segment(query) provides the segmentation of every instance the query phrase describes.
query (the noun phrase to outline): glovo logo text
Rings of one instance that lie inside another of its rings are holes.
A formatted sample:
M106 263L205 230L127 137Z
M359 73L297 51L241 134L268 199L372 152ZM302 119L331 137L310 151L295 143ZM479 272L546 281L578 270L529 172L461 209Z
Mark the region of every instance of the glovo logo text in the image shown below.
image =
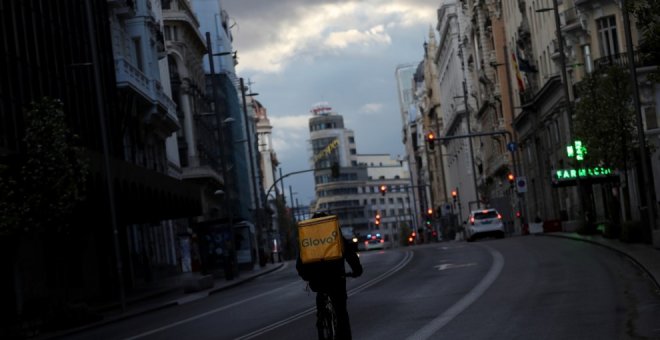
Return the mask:
M337 237L337 231L333 231L330 236L323 238L304 238L301 243L303 248L304 247L312 247L331 244L335 242Z

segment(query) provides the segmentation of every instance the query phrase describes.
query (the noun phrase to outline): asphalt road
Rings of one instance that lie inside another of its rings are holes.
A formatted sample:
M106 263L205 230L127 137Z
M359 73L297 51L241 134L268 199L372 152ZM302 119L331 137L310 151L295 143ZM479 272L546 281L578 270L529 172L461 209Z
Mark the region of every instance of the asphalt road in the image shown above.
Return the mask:
M438 243L413 247L361 253L361 260L366 272L361 278L349 279L349 310L354 339L601 339L660 338L660 293L635 265L616 253L587 243L555 238L527 236L495 240L484 240L473 243L457 242ZM78 334L69 339L315 339L314 295L296 275L292 262L283 269L205 299L152 313Z

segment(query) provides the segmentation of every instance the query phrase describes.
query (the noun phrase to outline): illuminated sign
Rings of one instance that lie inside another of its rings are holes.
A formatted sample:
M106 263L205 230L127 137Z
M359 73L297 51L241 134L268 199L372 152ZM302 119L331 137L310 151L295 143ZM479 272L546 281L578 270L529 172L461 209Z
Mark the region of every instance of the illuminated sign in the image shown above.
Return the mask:
M577 140L571 145L567 145L567 156L570 158L574 158L578 161L583 161L584 157L587 153L587 148L583 145L581 141Z
M558 181L573 180L580 178L592 178L605 177L613 175L612 169L608 168L598 167L592 167L590 168L568 169L561 169L554 171L553 176L554 180Z
M316 155L314 157L313 161L316 162L320 160L322 158L328 156L339 144L339 139L335 139L330 143L322 150Z

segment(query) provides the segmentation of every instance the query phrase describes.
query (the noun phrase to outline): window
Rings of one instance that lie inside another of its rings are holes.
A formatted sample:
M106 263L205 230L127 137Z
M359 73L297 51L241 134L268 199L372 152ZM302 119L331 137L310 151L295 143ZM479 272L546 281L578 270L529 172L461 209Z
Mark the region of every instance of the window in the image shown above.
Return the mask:
M141 45L141 41L139 37L135 38L133 38L135 60L135 64L139 70L144 72L144 67L143 62Z
M616 19L613 15L596 20L598 32L598 36L600 45L600 52L603 57L608 56L612 56L618 54L619 52L616 24Z

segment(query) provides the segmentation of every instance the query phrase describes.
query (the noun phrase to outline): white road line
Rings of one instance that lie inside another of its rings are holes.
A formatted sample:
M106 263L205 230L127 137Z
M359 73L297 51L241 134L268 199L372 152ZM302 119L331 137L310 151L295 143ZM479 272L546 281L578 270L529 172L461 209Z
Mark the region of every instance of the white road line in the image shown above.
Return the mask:
M472 290L443 313L427 324L418 331L407 338L409 340L428 339L474 302L489 288L501 272L504 264L504 258L499 252L487 246L482 246L488 249L493 259L493 263L487 274L484 277Z
M151 330L125 339L129 340L141 338L150 335L175 327L179 325L193 321L207 316L242 304L246 302L260 298L267 295L272 294L278 291L286 288L292 285L299 285L301 282L296 281L270 291L259 294L246 299L241 300L218 308L196 315L192 317L175 322L162 327Z
M357 287L349 290L346 295L350 296L354 295L365 289L372 286L397 272L407 265L412 259L413 255L412 251L406 251L403 260L396 265L377 277L364 283ZM317 310L315 306L311 308L287 318L237 338L234 340L245 340L254 338L270 331L312 314Z
M300 284L300 281L296 281L278 288L271 291L256 295L249 298L202 313L167 325L162 327L151 330L125 339L126 340L132 340L142 338L177 326L186 323L208 316L213 314L242 304L249 301L257 299L288 287L288 286ZM250 339L273 329L277 328L292 322L315 312L315 306L304 311L243 336L237 339ZM405 266L412 258L412 251L408 251L402 261L394 267L374 279L367 282L356 288L349 290L348 295L350 296L383 280Z

